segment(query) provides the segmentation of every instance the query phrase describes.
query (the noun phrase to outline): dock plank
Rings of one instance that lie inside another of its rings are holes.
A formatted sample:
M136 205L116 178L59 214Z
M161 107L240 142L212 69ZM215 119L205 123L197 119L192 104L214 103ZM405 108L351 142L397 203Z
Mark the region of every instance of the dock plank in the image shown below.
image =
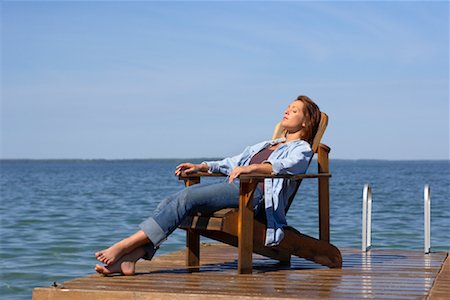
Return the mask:
M38 300L65 299L170 299L228 299L232 297L238 299L256 298L261 299L309 299L313 298L336 299L368 298L385 299L448 299L450 276L450 268L446 252L426 254L415 251L391 250L371 250L368 254L354 249L342 249L343 269L330 269L296 257L292 258L290 267L279 265L275 261L255 254L253 261L253 274L245 275L237 275L237 249L226 245L202 245L201 254L201 265L197 268L185 267L185 251L181 250L155 257L152 261L139 261L136 267L137 276L102 276L95 274L65 282L57 287L34 288L33 299Z
M450 299L450 260L447 255L447 257L439 273L436 278L428 298L430 300L437 300L446 299L446 300Z

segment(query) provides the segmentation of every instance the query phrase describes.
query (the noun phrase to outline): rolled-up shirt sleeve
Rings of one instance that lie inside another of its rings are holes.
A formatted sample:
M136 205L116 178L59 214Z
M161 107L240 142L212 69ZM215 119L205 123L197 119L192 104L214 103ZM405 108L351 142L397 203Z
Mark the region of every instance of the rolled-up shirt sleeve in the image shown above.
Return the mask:
M301 174L305 173L309 165L309 163L313 155L310 145L306 142L299 145L292 150L287 157L278 159L269 157L270 158L262 163L270 163L272 166L272 173L276 175L279 174Z
M208 173L217 173L219 169L219 165L218 161L203 161L202 164L207 164L208 166Z

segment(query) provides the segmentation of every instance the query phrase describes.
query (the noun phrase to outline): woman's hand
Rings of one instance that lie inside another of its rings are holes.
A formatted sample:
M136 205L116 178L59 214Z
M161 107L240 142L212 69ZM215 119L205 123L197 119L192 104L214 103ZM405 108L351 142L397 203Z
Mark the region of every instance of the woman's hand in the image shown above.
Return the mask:
M193 172L207 171L208 169L208 165L206 164L200 164L186 163L182 163L176 167L175 174L176 176L180 176L183 170L186 174L195 173Z
M248 166L239 166L233 169L231 173L229 175L229 183L231 183L238 177L242 174L246 174L249 173L254 172L254 165L250 165Z

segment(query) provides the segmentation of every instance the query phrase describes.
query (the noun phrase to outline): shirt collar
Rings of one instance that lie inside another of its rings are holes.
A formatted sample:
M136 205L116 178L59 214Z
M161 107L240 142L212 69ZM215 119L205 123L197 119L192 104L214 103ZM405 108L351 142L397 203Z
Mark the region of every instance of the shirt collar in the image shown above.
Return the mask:
M274 145L279 143L284 142L287 140L285 139L287 138L284 137L280 138L273 140L269 142L271 144L269 145Z

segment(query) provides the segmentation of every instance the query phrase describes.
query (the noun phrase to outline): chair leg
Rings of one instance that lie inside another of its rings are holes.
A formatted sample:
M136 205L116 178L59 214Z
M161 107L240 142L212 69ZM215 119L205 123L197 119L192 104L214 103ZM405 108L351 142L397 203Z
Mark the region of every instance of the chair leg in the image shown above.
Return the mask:
M195 231L191 229L187 229L186 242L186 266L190 267L199 266L200 254L200 235Z
M330 235L329 198L329 177L319 177L318 180L319 211L319 239L326 242L330 243ZM328 152L321 147L319 147L318 154L318 169L319 173L329 173L329 167Z
M253 237L253 222L254 218L253 205L253 194L257 184L253 182L245 182L241 180L240 185L240 201L239 206L238 229L238 274L251 274L252 272Z
M283 266L290 266L291 264L291 256L290 254L286 254L285 257L283 257L280 261L279 259L279 264Z
M186 240L186 266L191 267L199 266L200 254L200 235L195 231L191 229L187 229ZM192 178L184 179L185 185L187 187L200 183L200 177L196 177Z

